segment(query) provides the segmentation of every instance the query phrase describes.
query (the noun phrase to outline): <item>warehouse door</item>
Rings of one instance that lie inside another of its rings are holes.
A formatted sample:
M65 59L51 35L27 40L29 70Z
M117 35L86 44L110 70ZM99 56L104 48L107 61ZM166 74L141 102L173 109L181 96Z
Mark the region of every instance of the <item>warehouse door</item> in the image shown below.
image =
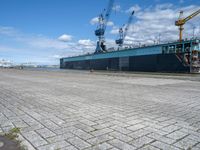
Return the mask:
M129 69L129 57L122 57L120 58L119 59L119 69L122 71L128 71Z

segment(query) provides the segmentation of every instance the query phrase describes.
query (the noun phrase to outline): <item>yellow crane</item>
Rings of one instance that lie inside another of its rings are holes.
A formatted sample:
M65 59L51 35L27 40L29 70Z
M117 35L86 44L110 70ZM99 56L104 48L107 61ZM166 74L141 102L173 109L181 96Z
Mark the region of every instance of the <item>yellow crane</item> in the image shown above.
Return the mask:
M175 25L178 26L179 26L179 32L180 30L179 35L179 39L180 43L182 40L183 32L184 28L183 27L185 23L193 18L199 14L200 14L200 9L197 11L185 18L182 18L183 14L183 11L180 12L180 15L178 20L176 22L175 20Z

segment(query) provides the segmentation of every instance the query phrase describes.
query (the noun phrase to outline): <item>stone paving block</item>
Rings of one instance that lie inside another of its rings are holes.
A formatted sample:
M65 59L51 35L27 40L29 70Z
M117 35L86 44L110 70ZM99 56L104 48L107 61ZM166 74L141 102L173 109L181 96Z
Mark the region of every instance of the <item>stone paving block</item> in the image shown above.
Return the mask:
M56 124L60 125L65 123L66 122L61 119L55 116L48 118Z
M113 125L113 123L111 122L107 122L105 123L92 126L94 129L99 129L97 130L109 127Z
M79 150L77 148L71 145L63 148L58 149L60 150Z
M73 126L70 127L60 128L53 131L54 133L58 134L58 135L67 133L68 132L74 132L75 130L79 130Z
M83 120L79 120L80 122L86 124L84 125L93 126L97 125L97 123L86 119L81 119Z
M128 142L134 139L126 135L119 132L113 131L115 132L110 132L109 135L124 142Z
M140 150L160 150L160 149L150 145L146 145L148 146L145 146L141 148L137 149Z
M123 134L128 134L132 132L132 131L127 129L123 127L121 127L117 125L111 127L110 128Z
M179 141L174 144L177 148L178 147L182 149L186 149L186 150L191 148L197 144L198 143L200 143L194 140L192 140L187 137Z
M169 144L169 145L176 142L176 140L163 136L156 133L153 133L149 134L146 136L154 139L158 141L160 141L164 143Z
M109 134L103 134L105 135L97 136L86 141L92 145L96 145L102 143L113 139L113 137L108 135Z
M52 137L57 135L48 129L46 128L44 128L42 129L36 130L36 132L40 134L43 138L47 138Z
M67 141L77 148L80 149L84 149L92 146L87 142L86 142L83 140L77 137L75 137L67 139Z
M133 138L134 139L136 139L149 134L152 132L145 129L140 129L136 131L129 134L127 135Z
M160 129L164 127L159 124L150 122L149 120L149 122L145 121L146 122L142 122L142 125L149 126L147 127L152 127L158 129Z
M176 125L172 125L162 128L162 130L167 131L165 132L170 133L180 129L182 127L174 126Z
M83 124L79 123L73 126L77 127L75 128L81 129L87 132L91 132L95 130L95 129L90 126Z
M7 120L1 123L1 125L2 129L4 127L10 126L14 126L12 122Z
M159 134L163 136L167 135L168 133L162 130L151 127L147 127L144 129L150 132L153 132Z
M69 143L65 141L61 141L61 142L54 143L42 146L41 146L36 149L41 150L55 150L70 146L70 144Z
M31 131L38 130L44 128L44 126L39 123L32 125L21 129L22 134L23 133Z
M113 148L113 146L107 143L103 143L99 144L90 148L86 149L87 150L111 150L109 149Z
M132 126L127 127L128 130L136 131L140 129L147 127L146 126L141 124L137 124Z
M170 145L157 141L151 144L151 145L156 147L162 150L180 150L180 149L174 146Z
M166 150L171 145L173 150L182 148L178 144L182 143L187 144L187 142L181 142L187 139L188 143L196 149L200 149L198 145L200 134L200 112L199 114L200 106L199 96L200 88L200 78L195 76L193 78L185 76L167 76L168 79L162 80L166 77L162 75L147 75L125 75L121 76L117 74L103 75L99 74L67 71L61 72L52 72L20 70L0 70L0 131L7 131L17 126L21 128L21 132L27 141L37 148L46 145L62 142L68 142L69 139L78 138L78 140L73 140L75 145L83 146L87 150L100 144L107 143L103 145L109 144L116 147L110 149L117 149L128 148L135 148L126 138L130 136L131 142L140 138L151 138L158 141L149 144L157 143L160 148L164 147ZM70 145L60 148L62 149L72 148L79 149L69 141ZM42 137L37 131L43 130L47 130ZM155 146L148 144L140 149L148 147L153 149ZM56 134L49 135L49 130ZM134 82L136 78L141 82ZM193 144L197 141L197 145ZM111 132L114 135L110 136Z
M172 139L178 140L183 138L188 135L188 134L178 131L174 131L176 132L173 132L167 135L167 137L171 138Z
M132 125L138 124L143 122L143 120L135 119L133 120L131 120L127 122L127 124Z
M93 137L91 134L89 134L86 132L80 129L75 130L70 132L77 136L85 140L89 139Z
M103 128L105 129L97 130L90 133L95 136L99 136L105 134L112 132L114 130L107 128Z
M109 143L114 146L120 149L125 150L134 150L137 148L127 143L121 141L117 139L115 139L108 142Z
M61 141L66 140L75 136L76 135L71 134L73 133L68 132L67 133L59 135L53 136L55 137L46 138L46 139L49 143L53 143Z
M151 143L155 141L154 139L144 136L142 137L137 139L130 142L128 142L138 148L142 147Z
M35 132L33 131L29 131L31 132L22 133L25 138L30 142L32 142L30 143L36 147L43 145L48 144L44 139Z
M6 133L8 132L16 126L13 125L8 126L2 127L3 132Z
M46 127L52 130L55 130L60 128L60 126L59 126L50 120L46 120L48 119L44 120L41 120L40 123Z

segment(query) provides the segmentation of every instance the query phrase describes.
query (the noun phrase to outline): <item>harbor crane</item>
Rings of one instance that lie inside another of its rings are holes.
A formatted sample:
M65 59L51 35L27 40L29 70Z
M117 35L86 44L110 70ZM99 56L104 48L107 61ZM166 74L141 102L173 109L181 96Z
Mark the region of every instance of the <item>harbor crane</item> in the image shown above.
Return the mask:
M105 38L104 35L106 30L107 24L109 20L112 10L114 2L114 0L109 0L109 3L107 9L104 9L103 13L100 14L98 19L99 23L98 21L98 26L96 30L95 29L95 34L98 38L96 49L95 53L99 53L106 52Z
M133 16L135 12L133 10L128 20L128 22L125 28L124 29L125 24L123 27L119 28L119 39L118 39L114 42L120 47L122 47L124 43L124 41L128 31L133 18Z
M199 14L200 14L200 9L198 10L192 14L185 18L182 18L183 14L183 11L180 11L180 15L178 20L176 22L175 20L175 25L179 27L179 39L180 43L182 40L184 27L183 27L186 22L187 22Z

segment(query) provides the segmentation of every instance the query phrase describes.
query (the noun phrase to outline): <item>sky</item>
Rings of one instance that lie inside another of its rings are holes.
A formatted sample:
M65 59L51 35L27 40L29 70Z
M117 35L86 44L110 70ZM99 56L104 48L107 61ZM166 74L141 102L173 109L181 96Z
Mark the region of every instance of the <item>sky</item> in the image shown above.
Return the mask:
M73 56L95 51L97 38L93 32L97 28L98 16L108 4L109 0L37 0L0 0L0 59L8 60L14 63L33 63L43 65L59 64L59 58ZM131 11L135 11L125 42L126 45L148 44L152 44L158 41L159 37L161 42L173 41L178 39L178 29L174 24L175 21L179 16L180 9L184 11L184 18L200 8L200 0L119 0L115 0L110 19L107 25L106 35L105 33L106 44L108 48L112 47L116 47L115 41L118 37L119 26L120 27L127 23ZM193 37L193 31L196 36L200 37L200 15L199 15L186 23L184 33L184 38L189 38Z

